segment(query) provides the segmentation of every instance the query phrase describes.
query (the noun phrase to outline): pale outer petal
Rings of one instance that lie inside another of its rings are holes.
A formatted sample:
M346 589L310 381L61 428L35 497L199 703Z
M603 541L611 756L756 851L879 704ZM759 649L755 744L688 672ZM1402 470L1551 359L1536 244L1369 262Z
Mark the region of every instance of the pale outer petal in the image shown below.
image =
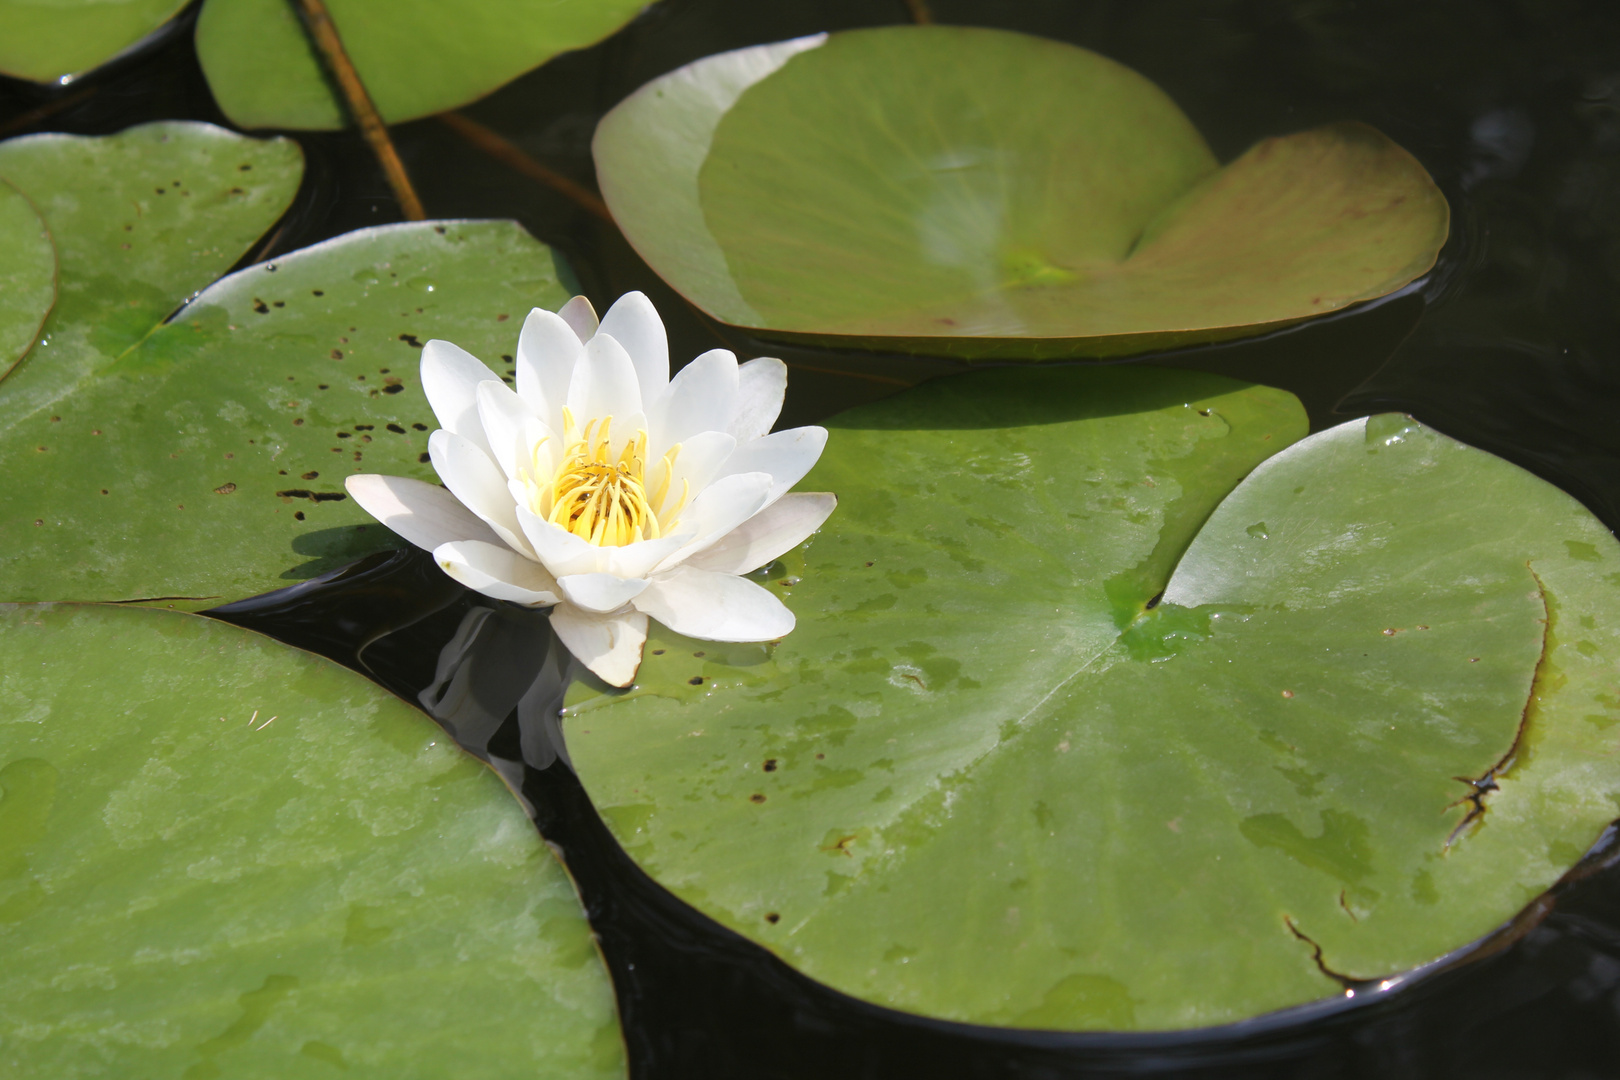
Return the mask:
M534 425L544 426L524 400L503 382L487 381L477 387L477 409L492 457L508 478L516 478L519 467L531 468L529 438Z
M485 451L451 432L442 429L431 433L429 440L429 454L435 469L450 492L470 510L484 520L507 545L526 555L533 553L519 526L513 498L504 476Z
M788 371L782 360L762 356L739 366L739 403L737 412L729 431L741 444L767 435L778 418L785 398Z
M700 433L683 442L676 456L662 504L653 507L665 523L679 516L668 514L681 502L683 486L687 493L687 503L713 481L736 448L738 442L727 432L710 431ZM665 482L665 458L653 459L647 470L646 485L649 499L655 497Z
M559 602L559 590L556 582L542 566L519 555L503 544L465 540L442 544L433 551L435 560L448 575L467 587L494 599L510 601L532 607L548 606Z
M764 473L745 473L717 480L696 497L683 515L679 526L681 532L694 534L695 538L658 565L655 572L668 570L710 546L764 508L771 488L771 477Z
M557 580L564 597L570 604L592 613L604 614L621 608L643 592L648 582L642 578L622 578L606 573L563 576Z
M782 497L810 471L824 450L828 436L825 428L810 426L777 432L739 446L716 475L715 480L737 473L762 472L770 474L773 482L767 505Z
M459 540L474 540L495 544L501 543L496 533L448 491L434 484L408 478L375 474L358 474L346 477L345 488L360 507L411 544L430 551L447 542Z
M499 376L471 354L449 342L435 339L427 342L423 349L420 372L424 393L442 427L468 440L486 452L491 452L478 415L476 399L476 388L483 381L499 381Z
M575 367L565 401L582 430L589 420L612 416L617 422L613 428L623 436L634 435L634 428L627 428L632 415L639 417L643 410L640 386L634 363L622 345L609 335L599 332L586 346L585 360Z
M544 422L555 430L561 429L561 408L566 402L567 391L577 364L584 356L584 346L568 323L555 313L536 308L530 312L521 330L515 366L517 391Z
M791 632L795 625L795 615L773 594L753 582L731 574L682 567L652 581L633 606L679 634L706 640L739 642L775 640Z
M540 562L555 576L608 572L608 552L612 549L591 545L588 541L544 520L525 506L517 504L515 511L517 520Z
M676 373L662 393L646 406L651 456L661 456L668 447L703 431L729 431L738 407L738 370L734 354L724 348L703 353Z
M749 573L794 549L819 528L836 507L836 497L830 493L790 493L749 519L708 548L691 556L683 565L691 568L734 574Z
M599 321L594 308L588 298L582 295L576 295L559 308L557 314L575 333L581 343L587 342L597 332Z
M669 381L669 353L665 328L652 302L640 291L623 294L610 308L601 321L599 333L610 336L621 344L632 359L638 378L643 402L653 401Z
M612 686L626 687L632 683L642 658L647 629L647 616L635 611L612 615L594 615L563 602L552 610L551 625L564 645L590 670Z
M646 540L628 545L601 549L607 552L605 567L607 572L622 578L637 578L646 576L656 565L694 539L693 532L686 531L654 540Z

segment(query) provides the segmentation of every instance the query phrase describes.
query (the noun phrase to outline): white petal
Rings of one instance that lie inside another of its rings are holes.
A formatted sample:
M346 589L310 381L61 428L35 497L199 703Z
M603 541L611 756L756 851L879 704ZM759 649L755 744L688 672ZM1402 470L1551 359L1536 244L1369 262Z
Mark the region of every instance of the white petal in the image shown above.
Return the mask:
M666 466L662 457L654 458L647 470L647 489L650 499L664 488L662 505L655 507L655 511L662 513L666 507L671 510L680 502L684 489L688 501L712 482L735 450L737 442L728 432L709 431L697 434L680 445L665 488Z
M559 577L558 582L566 599L573 605L593 613L607 613L619 609L639 595L647 586L646 580L641 578L620 578L608 573L581 574Z
M745 574L761 567L796 547L820 527L836 506L836 497L830 493L790 493L750 518L706 549L691 556L683 565L691 568L735 574Z
M695 539L693 532L684 531L679 534L617 547L610 547L599 549L605 553L604 569L616 576L626 578L644 577L659 563Z
M435 469L450 492L471 511L486 522L504 542L516 550L528 554L531 550L518 525L514 502L505 478L486 452L467 440L446 430L437 430L429 437L429 454Z
M623 346L609 335L598 333L586 346L586 358L577 366L567 392L567 404L582 429L590 419L611 416L615 419L614 429L624 435L634 434L633 430L626 430L629 416L642 414L642 401L638 379L633 362Z
M795 615L774 595L754 582L729 574L682 567L650 583L645 591L634 602L635 607L678 633L699 639L736 642L773 640L787 634L795 627Z
M468 540L446 543L434 549L434 559L447 574L469 588L489 597L535 607L552 605L559 601L557 582L539 564L519 555L506 546Z
M531 468L528 437L533 425L541 423L520 396L504 383L487 381L479 385L476 396L479 419L486 437L491 456L509 478L516 477L518 468Z
M681 442L702 431L729 431L738 409L738 370L734 354L724 348L703 353L675 374L666 388L647 408L651 446L662 448Z
M547 522L521 504L516 509L516 516L526 537L540 562L555 576L608 572L607 548L596 546L558 526Z
M767 434L778 418L785 398L787 379L787 366L777 358L760 357L739 366L739 401L737 413L729 430L741 444Z
M441 427L468 440L486 452L490 449L477 413L476 388L483 381L500 381L499 376L471 354L447 341L431 340L424 347L419 369L424 391Z
M634 611L616 615L594 615L567 604L558 604L551 616L551 625L564 645L590 670L610 685L626 687L632 683L641 660L646 637L647 616Z
M773 502L785 495L814 465L825 448L828 433L823 427L809 426L774 433L741 445L720 470L716 479L736 473L763 472L770 474L773 482L768 502Z
M594 309L588 298L581 294L573 297L558 310L557 314L574 332L582 344L586 342L597 332L599 321Z
M499 544L499 537L480 519L450 493L437 485L409 478L371 474L356 474L346 478L344 487L361 508L413 545L430 551L449 541L469 539Z
M771 477L764 473L745 473L718 479L697 496L681 517L679 529L682 533L692 533L695 538L658 565L654 572L666 571L714 544L766 506L771 488Z
M515 367L517 391L541 419L557 430L561 425L560 414L575 367L584 354L584 347L573 328L557 314L537 308L530 312L521 331Z
M669 382L669 354L665 328L652 302L640 291L623 294L610 308L601 321L599 333L610 336L622 345L633 361L638 378L643 402L653 400Z

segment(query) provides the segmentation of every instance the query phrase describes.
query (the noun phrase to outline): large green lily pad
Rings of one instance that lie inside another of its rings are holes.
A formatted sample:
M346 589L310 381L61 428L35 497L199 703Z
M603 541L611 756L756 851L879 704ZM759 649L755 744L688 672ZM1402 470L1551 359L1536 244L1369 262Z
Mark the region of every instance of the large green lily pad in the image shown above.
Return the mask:
M227 270L284 212L299 188L303 167L302 152L290 139L255 140L203 123L168 121L138 126L112 136L34 135L0 143L0 177L29 197L55 241L57 303L27 361L0 384L12 396L0 408L0 425L15 419L21 402L40 402L59 395L142 340L189 297ZM44 277L36 275L32 289L42 289Z
M0 465L9 480L0 496L0 598L8 600L154 600L191 608L267 591L399 541L345 498L342 477L361 471L434 478L424 453L432 416L416 377L421 344L434 337L453 340L491 360L513 352L523 315L534 305L557 307L566 299L551 252L510 222L430 222L363 230L239 272L206 289L165 324L163 318L234 256L223 243L234 220L221 209L187 220L189 229L214 240L207 260L189 230L169 228L132 252L121 251L124 222L108 197L92 189L77 193L81 214L52 209L76 198L70 186L43 205L62 252L62 295L41 343L0 387ZM19 176L38 163L10 144L0 147L0 175ZM90 139L41 144L39 151L97 152ZM247 148L281 147L215 133ZM145 157L132 156L141 169L157 170Z
M454 108L481 97L562 52L590 45L617 30L646 6L646 0L550 0L542 5L524 0L481 0L477 3L451 5L433 0L327 0L327 6L353 63L385 121L396 123ZM332 92L293 8L286 0L207 0L197 21L197 54L219 105L234 123L247 128L336 129L347 125L344 109Z
M623 1057L610 985L570 882L501 782L426 718L350 671L238 628L190 615L129 607L0 608L0 994L0 1072L14 1076L314 1077L324 1075L622 1077Z
M25 196L10 184L0 180L0 379L4 376L33 344L55 299L55 252L43 221Z
M1341 980L1391 977L1456 949L1502 924L1576 861L1620 808L1620 701L1612 676L1620 648L1620 544L1576 502L1528 473L1395 415L1355 421L1304 440L1299 406L1283 393L1168 370L1064 368L976 373L935 382L833 420L827 453L803 486L838 492L840 507L822 531L768 574L800 622L779 645L726 646L654 636L633 693L597 696L576 686L563 731L585 787L627 852L673 892L832 987L887 1006L955 1020L1056 1029L1166 1029L1218 1024L1342 993Z
M41 82L68 81L91 70L141 41L187 6L183 0L0 0L0 74Z
M1088 50L1014 33L959 27L892 27L844 32L708 57L646 85L604 117L593 146L604 195L625 235L656 271L709 315L766 336L826 345L983 357L1109 356L1255 334L1392 292L1430 269L1448 231L1448 205L1419 162L1376 130L1350 122L1263 141L1223 169L1178 107L1147 79Z

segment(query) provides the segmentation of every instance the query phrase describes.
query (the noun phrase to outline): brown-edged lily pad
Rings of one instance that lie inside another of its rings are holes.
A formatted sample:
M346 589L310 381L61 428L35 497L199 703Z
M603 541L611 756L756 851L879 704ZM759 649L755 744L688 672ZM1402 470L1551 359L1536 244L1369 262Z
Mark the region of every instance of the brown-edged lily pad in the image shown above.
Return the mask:
M1385 135L1350 121L1263 141L1223 168L1177 105L1145 77L1085 49L1020 34L973 28L893 27L840 33L710 56L644 86L605 117L593 145L603 192L626 236L654 269L705 312L763 336L826 345L987 358L1119 355L1256 334L1394 292L1429 270L1448 233L1449 206L1419 162Z

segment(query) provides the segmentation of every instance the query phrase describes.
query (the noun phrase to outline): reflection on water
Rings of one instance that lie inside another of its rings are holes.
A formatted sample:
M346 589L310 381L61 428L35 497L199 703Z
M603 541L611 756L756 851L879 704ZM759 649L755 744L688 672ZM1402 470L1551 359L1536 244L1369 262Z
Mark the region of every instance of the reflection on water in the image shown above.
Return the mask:
M1576 495L1612 527L1620 524L1620 198L1620 4L1442 0L1425 3L1293 3L1282 0L929 0L939 22L1000 26L1067 40L1114 58L1160 83L1226 161L1262 137L1349 118L1371 123L1416 154L1455 208L1454 234L1434 272L1398 297L1260 340L1148 359L1283 386L1302 397L1318 430L1346 417L1395 410L1524 465ZM635 1075L654 1078L975 1076L1424 1077L1620 1076L1620 870L1596 868L1513 946L1371 1001L1207 1033L1149 1036L1077 1036L971 1029L887 1013L813 985L755 947L673 901L618 851L562 760L549 700L567 677L542 615L515 612L460 590L420 552L374 557L348 569L215 614L337 659L431 711L518 790L578 881L616 981ZM960 364L942 360L761 348L687 310L606 222L472 149L447 125L428 119L397 128L400 150L433 216L512 217L571 257L583 288L599 306L633 287L646 290L669 321L672 356L692 357L718 344L783 355L794 367L783 427L807 423ZM664 0L603 45L564 56L466 111L553 169L591 186L589 142L597 117L645 80L712 52L832 29L903 21L906 5L865 0ZM184 32L65 93L0 80L0 130L105 133L158 117L218 120ZM400 217L362 142L348 134L299 136L312 166L296 207L253 259Z

